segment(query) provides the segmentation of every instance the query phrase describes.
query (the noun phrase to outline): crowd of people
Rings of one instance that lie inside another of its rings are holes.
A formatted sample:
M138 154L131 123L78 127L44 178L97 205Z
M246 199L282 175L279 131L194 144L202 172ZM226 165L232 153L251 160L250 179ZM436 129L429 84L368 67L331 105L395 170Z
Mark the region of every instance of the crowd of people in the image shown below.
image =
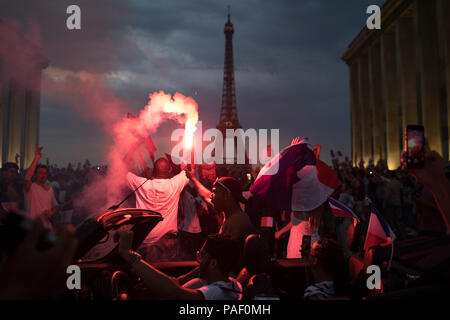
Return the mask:
M351 166L349 162L338 163L337 161L333 161L333 166L337 173L342 184L340 192L340 200L356 212L364 222L368 222L370 210L369 210L367 198L369 198L388 221L396 234L401 238L417 235L420 232L445 231L443 221L436 221L436 219L442 219L436 206L432 201L425 205L427 194L429 191L410 174L403 170L388 170L385 162L381 159L376 166L371 163L365 168L362 162L356 167ZM425 210L424 206L434 207L435 215L428 210ZM426 221L430 221L430 223L425 225ZM430 220L432 214L433 221Z
M31 218L35 218L36 212L32 212L31 201L39 202L39 199L31 200L30 198L28 205L26 194L27 182L33 181L37 182L42 179L41 184L47 186L51 186L51 201L55 201L52 206L55 215L54 220L77 225L86 217L86 213L78 212L81 210L74 205L74 201L79 197L83 188L100 175L104 175L107 169L107 166L93 166L87 159L83 165L79 162L75 168L70 162L66 167L60 167L56 164L50 164L47 157L45 163L36 163L36 167L31 166L23 170L19 170L18 164L12 162L4 163L1 170L0 187L0 206L5 211L13 210L24 214ZM38 149L36 157L36 161L40 161L42 156L42 149ZM39 206L34 206L33 210L40 211ZM29 187L34 186L29 183Z
M305 290L304 297L308 299L321 299L335 296L336 277L342 275L343 265L354 252L347 244L347 230L353 219L334 217L326 199L305 211L274 210L262 200L252 196L249 190L260 170L245 166L230 168L207 165L182 167L174 165L167 157L155 161L151 179L129 171L125 178L129 190L135 191L133 201L137 208L155 210L164 218L150 232L136 252L131 251L132 232L120 231L117 235L120 255L153 291L156 297L168 299L241 299L244 294L242 284L249 281L242 271L246 263L243 254L248 236L258 234L259 245L265 249L264 255L270 259L303 258L309 263L315 281ZM399 240L431 232L448 232L448 179L441 180L447 163L434 152L429 158L434 162L423 169L389 170L383 161L355 166L347 158L343 161L334 158L328 174L339 178L340 184L331 195L353 211L367 229L372 204L378 209L388 222ZM107 171L107 167L93 167L87 162L82 166L62 168L39 164L43 148L38 148L33 163L27 171L19 174L17 164L7 162L2 168L0 204L2 215L9 211L21 212L36 221L37 227L57 225L67 233L67 224L76 225L82 221L75 221L73 201L92 178ZM150 263L169 260L198 260L199 268L176 280L156 270ZM0 279L7 277L8 264L16 260L7 258L0 270ZM304 236L310 237L310 247L302 243ZM3 292L1 296L5 297L9 293ZM67 235L62 241L68 242Z

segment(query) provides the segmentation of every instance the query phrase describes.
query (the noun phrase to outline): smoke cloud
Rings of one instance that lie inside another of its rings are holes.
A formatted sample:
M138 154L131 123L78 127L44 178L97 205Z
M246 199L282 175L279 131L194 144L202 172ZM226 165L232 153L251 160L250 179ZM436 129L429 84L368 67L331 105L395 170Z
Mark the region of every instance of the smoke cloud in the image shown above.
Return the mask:
M75 206L83 209L83 215L89 216L98 214L107 208L118 203L131 191L126 189L126 174L130 169L130 162L126 161L127 155L131 154L134 161L131 165L136 164L138 156L148 159L142 152L143 142L150 136L155 134L162 123L168 120L173 120L186 127L186 132L193 132L198 119L198 105L194 99L178 93L172 95L161 91L150 94L148 103L136 118L127 116L127 102L117 97L109 87L105 75L91 72L72 72L50 68L47 74L47 89L51 91L53 96L63 101L70 101L77 111L85 117L94 121L103 127L105 133L111 137L112 143L106 156L108 167L105 175L98 175L84 188L80 196L75 202Z
M104 161L108 167L105 175L89 175L89 183L74 202L75 208L82 208L83 217L98 214L121 200L127 192L125 184L125 175L131 167L123 160L129 152L135 155L131 158L136 161L136 156L142 148L140 141L157 132L159 126L167 120L173 120L187 128L187 133L192 135L198 120L198 106L195 100L178 93L171 95L161 91L150 94L148 103L135 119L126 116L130 109L130 101L117 95L112 84L122 74L111 68L100 68L95 64L74 70L58 63L52 63L48 66L49 60L44 56L55 51L48 48L45 54L41 48L42 39L40 26L36 20L29 18L27 22L26 31L18 20L8 19L0 20L0 54L2 58L1 73L13 77L17 83L43 91L51 100L73 108L79 115L100 128L112 142L104 156ZM109 56L116 56L119 48L112 38L103 48L109 52ZM44 68L41 83L38 77L31 76L35 70L39 71ZM74 57L70 62L75 63L81 58ZM0 88L7 83L0 83Z
M2 62L0 69L2 76L7 75L9 79L13 80L20 85L35 89L37 85L38 78L34 75L47 65L47 61L44 57L39 46L40 42L40 32L37 24L31 22L25 35L22 35L20 25L17 21L10 19L6 19L3 21L0 20L0 55Z

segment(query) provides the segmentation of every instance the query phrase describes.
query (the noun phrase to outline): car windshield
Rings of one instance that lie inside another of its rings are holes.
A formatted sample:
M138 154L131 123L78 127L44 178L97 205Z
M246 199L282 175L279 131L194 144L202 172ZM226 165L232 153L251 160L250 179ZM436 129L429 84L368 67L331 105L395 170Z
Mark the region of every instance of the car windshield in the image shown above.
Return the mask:
M105 257L112 252L115 247L117 246L117 242L114 241L114 234L119 231L131 231L135 225L127 224L129 225L122 225L117 229L108 231L107 235L89 250L82 258L82 260L101 259Z
M136 250L148 234L162 219L159 213L149 210L129 208L120 208L122 209L110 210L96 217L85 220L77 229L77 234L80 244L79 259L84 260L98 260L104 258L114 250L117 246L117 242L114 241L114 234L119 231L133 231L134 235L133 246L132 250Z

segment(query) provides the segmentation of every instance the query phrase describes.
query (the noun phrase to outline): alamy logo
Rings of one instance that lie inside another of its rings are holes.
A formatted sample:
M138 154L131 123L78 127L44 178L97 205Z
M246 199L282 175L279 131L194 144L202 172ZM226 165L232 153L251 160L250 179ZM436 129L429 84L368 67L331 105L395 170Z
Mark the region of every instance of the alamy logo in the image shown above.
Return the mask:
M198 164L215 162L217 164L251 164L263 166L269 162L272 156L277 155L279 151L279 129L270 129L270 145L269 142L269 130L265 129L248 129L245 131L242 129L226 129L225 138L220 130L213 128L206 130L203 134L202 127L202 122L199 121L194 135L193 146L193 150L187 150L183 140L185 133L185 129L178 129L174 130L171 136L171 142L177 142L171 152L172 159L175 163L180 164L182 160L186 163L191 163L191 152L194 152L194 163ZM208 143L203 149L204 142ZM276 174L276 169L271 171Z
M81 289L81 270L79 266L77 265L71 265L67 267L66 272L66 273L70 275L67 279L66 284L66 285L69 290L77 289Z
M66 12L67 14L71 14L67 19L66 21L66 25L69 30L80 30L81 28L81 10L79 6L77 5L70 5L69 7L68 5Z
M367 288L370 290L377 289L381 289L381 271L379 266L375 265L371 265L366 269L367 274L370 274L366 282Z
M381 10L379 6L375 5L372 5L368 7L366 12L367 14L371 14L367 20L366 24L368 29L370 30L377 29L381 29Z

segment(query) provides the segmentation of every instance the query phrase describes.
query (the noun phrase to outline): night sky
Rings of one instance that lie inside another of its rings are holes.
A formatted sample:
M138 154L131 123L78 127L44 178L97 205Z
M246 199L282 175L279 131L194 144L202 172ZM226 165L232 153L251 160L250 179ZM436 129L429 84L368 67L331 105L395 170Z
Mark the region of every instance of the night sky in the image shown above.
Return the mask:
M2 0L0 4L0 18L18 20L25 35L29 34L42 48L43 52L50 62L43 74L41 105L40 143L44 147L44 157L61 166L90 159L92 163L102 163L111 142L107 129L98 114L109 112L108 108L97 103L82 110L74 106L72 96L56 95L47 85L48 80L63 75L81 78L92 73L103 80L108 93L116 97L131 112L137 113L148 103L148 93L161 90L173 94L177 92L193 97L199 103L199 115L204 127L214 127L218 124L221 102L225 41L223 29L227 16L227 5L231 5L231 19L235 29L233 41L237 104L240 123L246 128L280 128L280 148L286 147L294 136L309 137L310 142L322 144L322 159L330 163L330 148L350 156L349 78L347 65L340 59L350 43L365 25L367 17L366 8L371 4L383 5L383 0L355 0L229 1L215 0L211 1L157 0L104 1ZM75 3L81 7L81 30L69 31L66 27L66 7ZM173 124L168 123L153 137L160 153L170 151L168 144ZM98 108L96 115L91 115L92 108Z

